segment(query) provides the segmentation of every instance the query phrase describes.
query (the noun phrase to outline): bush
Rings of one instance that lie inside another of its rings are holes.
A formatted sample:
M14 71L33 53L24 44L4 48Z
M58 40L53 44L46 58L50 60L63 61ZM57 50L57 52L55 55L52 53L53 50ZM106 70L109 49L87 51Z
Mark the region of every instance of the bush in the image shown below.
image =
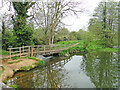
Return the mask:
M7 50L8 47L9 49L9 46L15 47L16 45L16 36L13 36L13 35L12 31L5 30L7 31L5 33L2 37L2 49Z

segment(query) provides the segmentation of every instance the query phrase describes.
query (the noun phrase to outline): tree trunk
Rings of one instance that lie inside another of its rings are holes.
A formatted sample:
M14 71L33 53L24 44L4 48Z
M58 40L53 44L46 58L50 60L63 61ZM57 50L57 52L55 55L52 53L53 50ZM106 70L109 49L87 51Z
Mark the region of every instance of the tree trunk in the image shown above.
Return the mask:
M55 36L53 33L52 40L52 46L54 41L54 36Z

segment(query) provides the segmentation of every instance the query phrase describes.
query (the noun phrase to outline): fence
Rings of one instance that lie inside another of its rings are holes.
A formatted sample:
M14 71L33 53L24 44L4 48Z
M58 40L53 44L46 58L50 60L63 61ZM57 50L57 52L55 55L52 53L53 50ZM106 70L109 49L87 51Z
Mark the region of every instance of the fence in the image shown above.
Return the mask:
M47 53L52 54L50 53L60 52L62 50L66 49L72 45L70 44L68 45L42 45L28 46L19 47L13 48L8 48L9 52L9 54L8 58L12 59L10 58L16 56L17 56L21 58L22 57L30 56L33 57L35 53L36 54L39 55L37 54L46 55Z

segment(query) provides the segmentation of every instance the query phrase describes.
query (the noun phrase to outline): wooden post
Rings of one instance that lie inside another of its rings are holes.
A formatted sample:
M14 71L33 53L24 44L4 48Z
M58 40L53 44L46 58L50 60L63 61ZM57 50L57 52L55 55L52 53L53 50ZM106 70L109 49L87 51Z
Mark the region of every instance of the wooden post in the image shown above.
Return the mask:
M10 59L11 61L11 47L9 50Z
M21 47L19 47L19 51L20 57L21 59Z
M45 54L45 44L44 46L44 56Z
M50 54L53 52L51 51L52 49L52 43L50 46Z
M37 48L37 56L39 51L39 49L38 51L39 47L38 45Z
M24 52L24 45L23 47L23 54Z
M30 45L28 48L28 56L30 56Z
M31 49L31 57L33 57L33 46Z

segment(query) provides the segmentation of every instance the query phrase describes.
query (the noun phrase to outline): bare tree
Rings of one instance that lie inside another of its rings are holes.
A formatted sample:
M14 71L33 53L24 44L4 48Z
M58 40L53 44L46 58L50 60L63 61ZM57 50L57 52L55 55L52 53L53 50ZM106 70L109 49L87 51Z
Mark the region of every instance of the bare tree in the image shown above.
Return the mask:
M63 19L69 15L79 15L77 14L83 12L83 10L84 9L80 8L79 7L81 3L80 2L76 2L72 0L55 0L51 2L47 0L46 2L40 1L36 2L36 4L34 8L32 8L34 19L37 25L39 26L43 26L45 30L46 36L48 33L49 37L48 42L49 45L53 44L54 39L55 31L57 28L59 26L65 23L62 22L62 18Z

